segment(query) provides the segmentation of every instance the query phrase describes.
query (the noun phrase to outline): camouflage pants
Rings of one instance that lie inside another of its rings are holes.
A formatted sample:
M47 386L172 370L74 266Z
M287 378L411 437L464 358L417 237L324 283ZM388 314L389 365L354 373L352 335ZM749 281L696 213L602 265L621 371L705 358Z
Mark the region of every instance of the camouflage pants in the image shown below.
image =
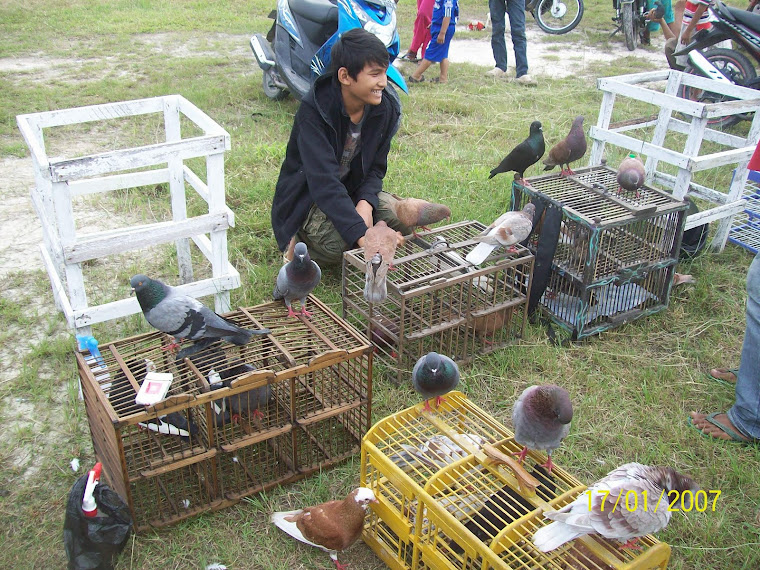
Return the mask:
M305 221L297 233L296 240L306 243L311 258L321 265L333 265L341 263L343 252L353 245L345 242L325 213L320 210L316 205L312 205ZM392 229L399 231L404 235L411 233L412 228L402 225L389 206L396 200L391 194L381 191L378 195L378 208L373 211L373 222L384 220Z

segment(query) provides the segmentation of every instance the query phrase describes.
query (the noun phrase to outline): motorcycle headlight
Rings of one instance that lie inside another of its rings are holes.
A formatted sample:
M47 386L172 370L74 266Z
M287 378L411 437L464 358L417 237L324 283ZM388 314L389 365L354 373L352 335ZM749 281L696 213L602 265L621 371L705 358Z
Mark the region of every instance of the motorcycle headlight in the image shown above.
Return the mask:
M387 25L382 25L369 19L366 20L363 24L364 29L371 33L380 39L387 48L393 43L395 30L396 30L396 14L394 12L391 18L391 22Z

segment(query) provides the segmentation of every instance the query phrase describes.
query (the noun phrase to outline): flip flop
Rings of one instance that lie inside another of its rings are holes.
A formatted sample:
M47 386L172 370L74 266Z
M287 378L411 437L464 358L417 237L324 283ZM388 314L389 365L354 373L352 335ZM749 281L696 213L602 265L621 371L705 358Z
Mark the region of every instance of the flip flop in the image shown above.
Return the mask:
M738 432L731 428L724 425L715 419L716 416L724 414L726 412L714 412L705 416L705 420L716 427L729 436L732 439L728 440L717 438L705 432L693 423L691 416L687 418L688 425L699 432L704 437L716 441L734 444L753 445L760 443L756 440L748 440L743 438Z
M726 386L733 388L736 386L736 380L738 377L738 369L720 368L714 368L707 372L707 375L712 379ZM711 374L712 370L716 371L720 374L725 375L732 374L734 377L734 381L732 382L721 377Z
M425 81L424 76L422 76L419 80L414 78L411 74L407 79L407 82L410 83L414 84L415 83L421 83Z

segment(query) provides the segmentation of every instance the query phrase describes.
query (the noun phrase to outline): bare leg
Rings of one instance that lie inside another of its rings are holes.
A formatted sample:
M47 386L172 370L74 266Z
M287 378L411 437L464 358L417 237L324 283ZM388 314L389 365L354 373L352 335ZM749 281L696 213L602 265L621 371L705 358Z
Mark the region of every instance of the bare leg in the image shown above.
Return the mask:
M439 83L446 83L448 79L449 59L445 57L440 63L440 72Z
M421 80L422 74L431 66L433 62L424 58L418 65L418 66L412 74L411 77L418 81Z

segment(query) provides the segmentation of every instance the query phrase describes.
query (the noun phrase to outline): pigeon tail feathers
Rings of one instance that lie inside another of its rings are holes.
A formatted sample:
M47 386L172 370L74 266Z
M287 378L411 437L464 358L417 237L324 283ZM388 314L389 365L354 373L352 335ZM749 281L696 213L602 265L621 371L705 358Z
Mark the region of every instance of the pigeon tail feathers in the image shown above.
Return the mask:
M586 534L584 531L580 531L562 522L554 522L537 530L534 534L532 540L533 544L542 552L549 552L576 538Z
M298 527L295 521L287 520L302 513L304 509L296 509L298 510L289 511L275 512L271 515L270 520L276 526L292 537L308 545L319 548L324 551L330 553L331 557L335 551L330 550L320 545L314 543L305 538Z

